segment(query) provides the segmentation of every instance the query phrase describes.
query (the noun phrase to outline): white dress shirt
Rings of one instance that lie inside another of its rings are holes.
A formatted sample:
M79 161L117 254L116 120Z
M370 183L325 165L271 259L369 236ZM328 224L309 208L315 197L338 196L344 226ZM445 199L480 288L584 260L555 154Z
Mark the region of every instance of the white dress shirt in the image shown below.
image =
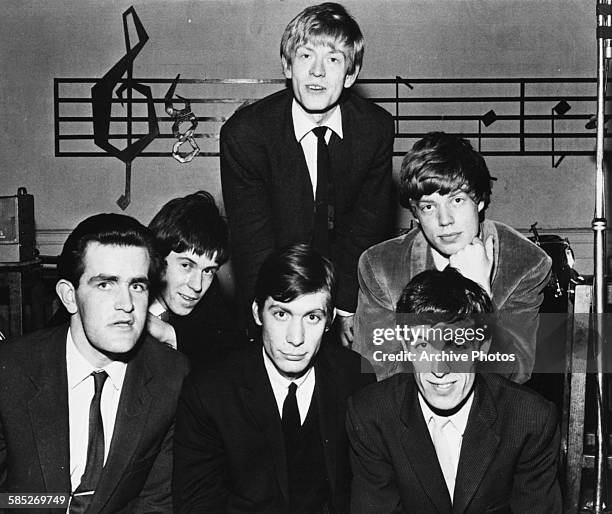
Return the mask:
M474 395L473 391L468 400L457 413L447 417L440 416L434 413L429 407L420 394L418 396L420 406L437 454L439 463L442 470L452 503L453 499L456 478L462 443L463 435L465 431Z
M67 337L66 352L68 391L70 452L70 473L72 492L78 487L85 469L86 462L89 431L89 413L90 405L94 395L94 379L91 373L100 369L93 366L81 355L74 342L69 329ZM116 415L127 366L124 362L114 361L102 369L109 375L103 386L100 406L104 431L104 462L106 463L114 430Z
M313 199L316 195L317 179L317 149L318 139L311 130L319 126L309 118L309 116L294 98L292 105L292 115L294 131L296 139L301 144L305 157L313 189ZM323 125L329 127L324 138L328 144L332 134L331 131L335 132L341 139L343 138L341 109L337 104Z
M297 385L296 396L301 424L303 424L307 415L311 402L314 390L316 380L314 367L310 367L304 375L295 380L288 379L281 375L263 348L262 349L264 363L275 398L281 419L282 419L283 404L288 393L289 386L292 382Z

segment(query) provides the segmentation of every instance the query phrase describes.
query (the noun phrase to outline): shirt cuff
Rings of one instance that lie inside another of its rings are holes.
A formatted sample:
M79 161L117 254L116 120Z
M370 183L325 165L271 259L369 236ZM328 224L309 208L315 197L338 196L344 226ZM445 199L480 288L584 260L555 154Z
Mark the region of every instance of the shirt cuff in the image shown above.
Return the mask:
M336 311L337 315L341 316L346 317L354 316L355 313L347 311L346 311L336 308Z

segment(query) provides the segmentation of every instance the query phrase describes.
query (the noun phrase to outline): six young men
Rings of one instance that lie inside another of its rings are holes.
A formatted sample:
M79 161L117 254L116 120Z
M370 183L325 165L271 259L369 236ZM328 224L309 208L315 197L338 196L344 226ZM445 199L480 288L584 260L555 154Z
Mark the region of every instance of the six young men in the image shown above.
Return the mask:
M556 475L558 430L554 407L536 394L496 374L481 373L479 365L455 367L430 358L389 366L374 359L374 330L394 327L404 312L426 316L413 327L480 330L488 335L477 347L485 352L495 344L516 356L515 365L503 372L516 383L526 381L533 367L537 313L550 269L550 258L508 226L483 219L491 195L491 178L484 161L464 138L433 132L415 144L402 163L399 201L416 216L418 229L383 243L390 231L393 118L384 110L350 91L362 66L364 42L358 25L340 4L328 3L306 8L287 27L281 41L281 63L290 87L236 112L221 130L221 178L238 284L253 321L248 344L223 300L215 274L228 258L228 231L211 195L203 191L167 202L146 228L127 215L97 214L78 225L65 243L58 267L57 293L70 318L67 324L0 345L0 492L70 492L69 512L263 512L312 513L372 512L559 512L560 498ZM397 338L385 342L384 353L461 354L467 347L461 338ZM505 314L503 322L484 321L478 316L492 312ZM325 337L335 319L337 338ZM380 379L396 375L376 384L372 364Z

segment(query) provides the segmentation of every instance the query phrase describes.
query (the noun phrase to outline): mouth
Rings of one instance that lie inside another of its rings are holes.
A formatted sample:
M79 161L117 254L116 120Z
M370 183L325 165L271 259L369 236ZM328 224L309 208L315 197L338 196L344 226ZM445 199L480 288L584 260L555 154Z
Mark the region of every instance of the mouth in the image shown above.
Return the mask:
M458 241L461 236L461 232L457 232L453 233L447 234L442 234L437 237L442 241L446 243L452 243Z
M293 361L299 361L303 359L306 355L307 354L290 354L283 352L281 352L283 356L286 360Z
M454 386L455 382L440 383L436 383L432 382L429 381L429 383L435 390L442 391L447 391L451 389Z
M193 303L199 301L199 297L194 297L186 295L182 293L177 293L179 297L188 303Z
M326 88L320 85L316 84L310 84L306 86L307 89L312 92L320 92L325 90Z
M134 324L134 319L129 319L131 320L119 320L112 323L111 325L117 328L124 329L131 329Z

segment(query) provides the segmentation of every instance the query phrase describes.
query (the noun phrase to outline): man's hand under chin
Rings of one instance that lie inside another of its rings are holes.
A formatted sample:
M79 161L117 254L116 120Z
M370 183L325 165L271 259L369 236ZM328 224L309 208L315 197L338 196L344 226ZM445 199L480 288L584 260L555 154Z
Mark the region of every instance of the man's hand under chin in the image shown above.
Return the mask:
M491 274L494 262L494 246L493 237L489 236L483 244L482 240L476 236L467 246L450 256L449 261L450 266L456 268L463 276L472 280L477 283L491 296Z
M337 315L337 328L341 344L346 348L350 348L353 342L354 338L354 315Z

